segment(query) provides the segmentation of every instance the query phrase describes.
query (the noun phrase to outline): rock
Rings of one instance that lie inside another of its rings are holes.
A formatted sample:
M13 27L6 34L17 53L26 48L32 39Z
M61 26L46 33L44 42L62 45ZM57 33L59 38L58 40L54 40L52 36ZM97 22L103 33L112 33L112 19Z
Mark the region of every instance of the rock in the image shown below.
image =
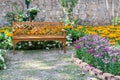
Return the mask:
M115 76L115 78L116 80L120 80L120 76Z
M103 79L108 80L112 80L110 79L114 77L112 74L108 73L103 73Z

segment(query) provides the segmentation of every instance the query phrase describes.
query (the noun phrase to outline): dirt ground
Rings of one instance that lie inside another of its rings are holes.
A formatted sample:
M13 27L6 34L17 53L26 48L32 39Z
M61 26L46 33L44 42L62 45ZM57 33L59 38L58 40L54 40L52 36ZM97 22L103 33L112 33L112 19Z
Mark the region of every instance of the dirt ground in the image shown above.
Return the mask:
M62 50L57 49L47 50L20 50L15 52L18 54L13 55L10 50L7 53L7 59L8 57L7 64L8 68L5 70L1 70L0 73L0 80L99 80L97 79L81 69L75 64L72 62L71 58L71 54L75 52L74 51L73 48L68 48L66 54L64 54Z

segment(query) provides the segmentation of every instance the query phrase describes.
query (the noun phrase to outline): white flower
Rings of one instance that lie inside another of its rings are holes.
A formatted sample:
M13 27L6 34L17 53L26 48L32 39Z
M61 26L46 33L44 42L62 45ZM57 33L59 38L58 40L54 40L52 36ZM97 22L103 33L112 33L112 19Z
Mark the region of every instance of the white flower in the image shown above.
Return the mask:
M49 50L49 47L46 47L47 50Z
M47 46L53 46L51 44L47 44Z
M29 42L29 46L32 46L32 44L29 40L28 44Z
M67 46L70 46L70 44L67 44Z
M22 46L18 46L19 50L21 47Z
M36 43L39 44L40 44L40 42Z
M27 42L24 44L27 45Z
M2 55L0 53L0 58L2 61L3 63L4 61L4 59Z

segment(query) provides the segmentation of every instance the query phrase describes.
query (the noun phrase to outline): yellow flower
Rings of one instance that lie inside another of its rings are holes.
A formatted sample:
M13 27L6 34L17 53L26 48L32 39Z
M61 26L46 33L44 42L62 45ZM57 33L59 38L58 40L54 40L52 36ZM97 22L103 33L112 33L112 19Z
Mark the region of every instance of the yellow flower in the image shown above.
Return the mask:
M103 30L104 35L105 34L108 34L109 33L108 30Z
M0 32L4 32L6 30L0 30Z
M65 30L66 29L68 28L73 29L73 26L64 26Z
M101 37L106 37L106 35L104 34L100 34Z
M115 40L110 40L110 44L112 45L115 45Z
M96 35L98 33L94 32L89 32L89 34Z
M7 36L12 37L13 34L11 33L7 30L6 29L5 33Z
M119 39L120 41L120 37L114 39L118 41Z
M111 38L115 38L116 36L116 34L109 34L108 37Z
M81 30L82 28L82 26L79 26L79 28L78 26L76 30Z

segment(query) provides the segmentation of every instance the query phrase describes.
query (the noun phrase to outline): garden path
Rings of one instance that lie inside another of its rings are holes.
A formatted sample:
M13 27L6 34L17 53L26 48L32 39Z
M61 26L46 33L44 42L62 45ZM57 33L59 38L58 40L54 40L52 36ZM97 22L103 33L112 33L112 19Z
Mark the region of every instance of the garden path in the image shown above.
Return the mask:
M0 71L0 80L93 80L89 78L93 78L95 77L91 76L86 72L85 72L72 62L71 58L71 54L72 54L74 50L72 48L68 48L66 54L62 53L64 52L60 50L37 50L21 51L17 51L17 54L14 55L8 51L7 55L9 58L8 62L7 60L8 69ZM97 79L92 79L95 80L99 80Z

